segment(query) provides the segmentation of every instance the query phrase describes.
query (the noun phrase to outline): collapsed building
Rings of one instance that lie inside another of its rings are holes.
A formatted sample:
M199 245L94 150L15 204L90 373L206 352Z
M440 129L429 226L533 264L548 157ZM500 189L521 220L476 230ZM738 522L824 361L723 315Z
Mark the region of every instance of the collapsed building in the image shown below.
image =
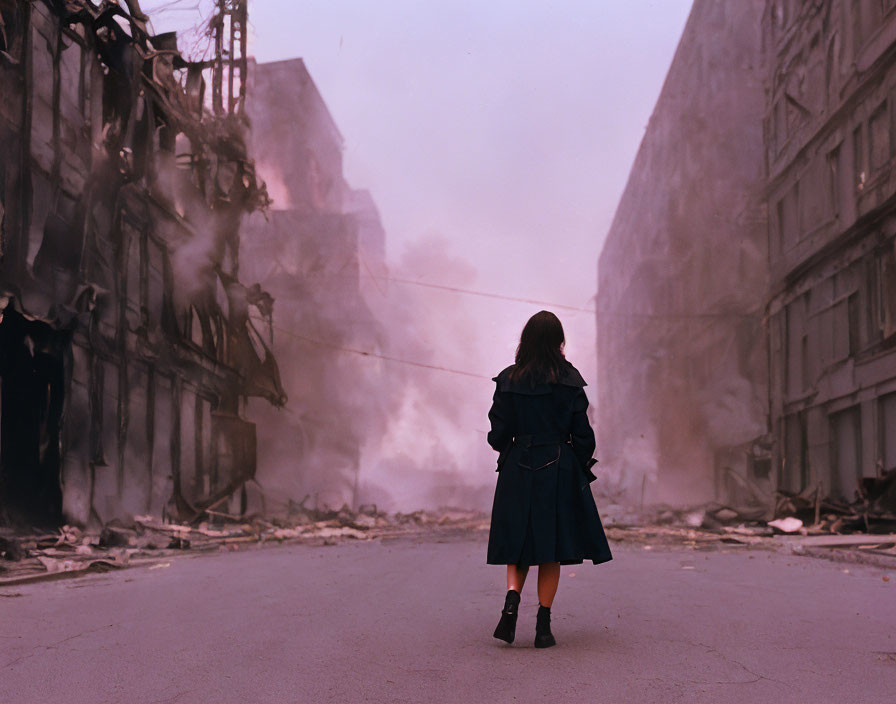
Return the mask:
M240 282L242 216L267 206L269 199L247 150L245 106L245 2L220 2L208 28L216 49L210 61L189 62L178 53L175 34L153 35L137 1L41 0L0 0L0 224L2 228L0 363L2 386L0 425L0 519L97 524L118 516L147 512L190 519L200 508L240 499L240 490L256 470L256 429L245 413L250 398L280 407L287 401L271 347L273 300L260 286Z
M282 383L293 402L285 414L256 399L249 404L258 421L259 463L257 482L266 498L272 496L303 498L318 507L357 506L362 448L367 437L383 431L386 419L381 362L366 354L384 350L384 332L368 306L366 296L383 294L386 286L385 232L370 192L350 188L343 174L343 138L302 58L258 64L250 58L248 82L252 99L247 108L252 124L250 147L260 175L268 185L273 202L265 216L256 213L248 218L244 230L253 247L244 257L241 271L268 290L278 302L272 320L277 334L272 347L278 359L302 360L284 367Z
M651 498L691 501L707 498L769 500L775 491L813 495L835 501L875 503L874 487L889 486L891 506L896 500L896 462L896 181L893 177L896 126L896 3L871 0L745 3L696 0L599 260L598 310L599 423L607 462L657 481Z

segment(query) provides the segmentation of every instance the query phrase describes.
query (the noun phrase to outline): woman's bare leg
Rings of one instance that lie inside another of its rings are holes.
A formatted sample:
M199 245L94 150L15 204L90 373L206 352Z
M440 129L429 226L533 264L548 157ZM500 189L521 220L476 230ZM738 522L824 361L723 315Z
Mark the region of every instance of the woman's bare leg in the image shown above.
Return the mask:
M521 593L528 571L528 566L519 566L511 564L507 566L507 589L516 591Z
M548 563L540 564L538 569L537 584L538 597L540 605L550 608L558 587L560 572L560 562L552 562Z

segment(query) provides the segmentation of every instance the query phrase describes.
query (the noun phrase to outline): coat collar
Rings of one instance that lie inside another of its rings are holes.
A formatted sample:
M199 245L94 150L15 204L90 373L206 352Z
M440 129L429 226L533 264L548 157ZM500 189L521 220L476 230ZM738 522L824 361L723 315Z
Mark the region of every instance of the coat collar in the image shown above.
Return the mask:
M537 384L533 386L525 382L511 382L508 377L516 365L510 365L493 378L497 385L498 391L503 391L531 395L550 394L552 385L548 383ZM570 363L556 384L580 388L587 385L579 371Z

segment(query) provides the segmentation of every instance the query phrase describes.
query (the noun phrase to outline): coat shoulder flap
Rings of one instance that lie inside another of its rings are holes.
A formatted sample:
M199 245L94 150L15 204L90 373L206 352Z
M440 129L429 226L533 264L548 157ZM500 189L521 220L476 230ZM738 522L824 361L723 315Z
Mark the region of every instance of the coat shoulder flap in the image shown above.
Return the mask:
M583 378L578 370L571 364L569 364L567 369L561 377L558 383L565 386L578 387L580 388L588 385Z
M551 393L551 384L541 383L534 385L519 381L510 381L509 375L516 365L510 365L493 378L497 385L498 391L529 395L542 395ZM582 388L587 385L579 371L570 363L556 384L565 386Z
M551 386L545 383L533 385L518 381L513 381L509 378L512 370L517 366L514 364L504 369L493 379L496 383L498 392L505 392L528 395L542 395L551 393Z

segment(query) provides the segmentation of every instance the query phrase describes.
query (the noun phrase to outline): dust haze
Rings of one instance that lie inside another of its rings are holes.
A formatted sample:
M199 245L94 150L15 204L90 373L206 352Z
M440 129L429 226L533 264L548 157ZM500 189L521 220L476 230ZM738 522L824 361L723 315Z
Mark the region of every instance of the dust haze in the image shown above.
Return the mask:
M626 10L606 4L578 3L563 14L535 4L499 3L422 7L400 1L380 8L361 2L335 7L258 1L251 6L250 52L260 63L302 57L343 137L344 176L349 187L370 190L385 231L383 268L373 273L358 263L363 302L376 322L371 327L343 314L338 285L309 277L304 286L310 309L298 312L268 284L276 300L274 316L316 342L291 340L296 359L278 357L289 404L282 411L249 402L259 421L259 485L280 500L306 498L329 505L373 503L394 511L449 504L488 508L493 481L494 455L484 442L492 390L490 378L511 362L520 330L529 316L544 308L559 314L567 332L567 355L589 381L588 398L596 405L596 259L676 43L689 3L634 3ZM181 50L202 46L196 11L156 3L162 11L154 14L156 29L179 28ZM272 211L291 208L290 173L260 159L259 171L273 200ZM600 480L610 492L623 484L607 472ZM251 244L243 248L243 272L252 271ZM465 293L398 282L412 281L474 292Z

